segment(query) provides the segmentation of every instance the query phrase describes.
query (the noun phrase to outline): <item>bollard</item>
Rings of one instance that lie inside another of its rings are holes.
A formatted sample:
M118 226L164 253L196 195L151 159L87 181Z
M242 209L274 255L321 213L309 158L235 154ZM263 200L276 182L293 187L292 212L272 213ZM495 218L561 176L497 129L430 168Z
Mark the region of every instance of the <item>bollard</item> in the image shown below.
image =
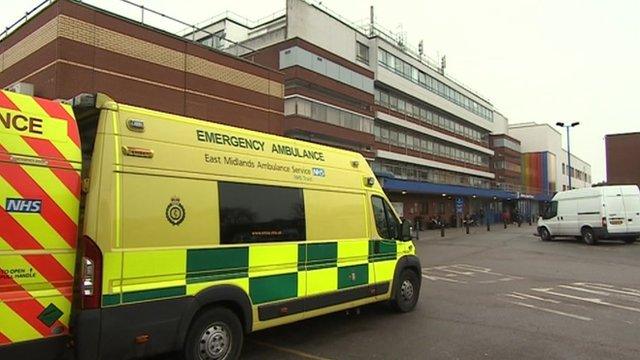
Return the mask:
M444 225L441 225L441 231L440 236L443 237L445 236L445 230Z
M469 223L467 222L465 222L465 226L466 234L469 234Z
M520 226L521 228L521 221L519 221L517 223L519 228Z
M489 230L490 232L490 223L488 220L486 225L488 225L486 227L488 232Z
M505 220L504 225L504 229L507 229L507 223Z

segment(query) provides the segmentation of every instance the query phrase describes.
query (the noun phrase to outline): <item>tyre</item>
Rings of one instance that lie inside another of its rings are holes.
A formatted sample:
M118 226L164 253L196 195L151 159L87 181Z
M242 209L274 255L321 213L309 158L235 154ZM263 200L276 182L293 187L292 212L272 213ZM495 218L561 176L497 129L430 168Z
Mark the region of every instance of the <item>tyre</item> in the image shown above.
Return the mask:
M624 242L628 244L632 244L638 240L638 238L634 237L626 237L628 238L624 238Z
M395 285L394 296L390 303L394 310L401 313L405 313L413 310L417 303L419 296L421 282L417 274L413 271L405 268L400 275L398 281Z
M183 350L183 356L185 360L234 360L239 358L241 352L243 341L243 330L239 319L233 312L226 308L220 307L215 307L202 311L193 321L186 337Z
M594 245L598 242L595 235L593 229L586 227L585 227L581 229L582 238L586 244L590 245Z
M541 227L539 230L539 234L542 241L548 241L552 240L551 234L550 233L546 227Z

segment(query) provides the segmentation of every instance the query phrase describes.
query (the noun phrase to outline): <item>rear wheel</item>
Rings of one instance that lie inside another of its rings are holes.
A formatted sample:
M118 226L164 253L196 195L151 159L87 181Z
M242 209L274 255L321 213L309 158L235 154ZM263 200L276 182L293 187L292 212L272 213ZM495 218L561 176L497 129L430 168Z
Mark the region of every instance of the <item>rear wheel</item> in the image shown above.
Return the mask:
M390 302L392 307L398 312L405 313L413 310L416 306L420 290L420 280L417 274L413 271L408 269L404 269L401 274L398 281L395 285L395 293L394 297Z
M598 242L595 235L593 229L586 227L585 227L581 229L582 238L586 244L590 245L594 245Z
M629 237L624 239L625 243L630 244L632 244L638 240L638 238L636 237Z
M547 228L545 227L541 227L539 231L540 237L542 241L549 241L551 240L551 236Z
M233 312L226 308L220 307L215 307L204 311L195 318L186 337L183 351L185 360L231 360L238 359L242 348L243 338L242 326L239 319Z

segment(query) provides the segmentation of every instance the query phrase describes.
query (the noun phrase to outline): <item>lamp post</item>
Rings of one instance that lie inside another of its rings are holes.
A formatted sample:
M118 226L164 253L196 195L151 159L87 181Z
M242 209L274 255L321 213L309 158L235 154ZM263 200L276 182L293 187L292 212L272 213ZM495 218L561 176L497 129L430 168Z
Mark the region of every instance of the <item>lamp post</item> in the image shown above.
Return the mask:
M571 170L571 162L570 141L570 128L574 127L580 124L579 122L575 122L565 125L565 123L563 122L557 122L556 125L557 126L566 128L567 136L567 148L568 158L567 162L568 170L567 168L568 182L568 189L570 190L572 189Z

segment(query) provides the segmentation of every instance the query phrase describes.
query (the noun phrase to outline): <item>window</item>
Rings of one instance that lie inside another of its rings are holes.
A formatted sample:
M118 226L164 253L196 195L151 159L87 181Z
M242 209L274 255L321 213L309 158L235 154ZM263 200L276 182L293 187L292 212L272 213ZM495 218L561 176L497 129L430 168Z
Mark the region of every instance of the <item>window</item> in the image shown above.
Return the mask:
M565 167L565 163L562 163L562 174L564 175L566 174Z
M220 213L220 244L229 244L286 241L297 241L306 239L304 200L302 189L247 184L218 182Z
M398 132L394 130L390 130L390 139L392 144L398 144L399 138Z
M548 206L543 216L544 219L550 219L557 216L558 204L558 202L556 201L552 201Z
M399 239L399 221L391 210L389 205L381 197L373 196L372 199L372 203L377 231L381 238L388 239Z
M359 42L356 42L356 59L367 64L369 64L369 48L365 45Z

